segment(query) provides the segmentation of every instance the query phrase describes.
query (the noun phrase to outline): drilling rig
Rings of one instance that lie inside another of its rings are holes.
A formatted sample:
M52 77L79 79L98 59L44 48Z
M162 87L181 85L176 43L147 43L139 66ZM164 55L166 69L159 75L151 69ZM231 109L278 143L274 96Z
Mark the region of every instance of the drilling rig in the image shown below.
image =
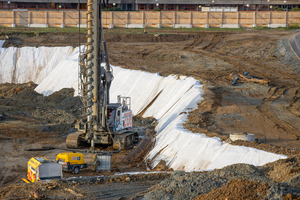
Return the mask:
M91 144L91 149L95 149L95 145L113 146L116 149L127 149L132 147L139 142L139 133L132 127L132 120L131 101L130 97L124 97L119 95L117 103L110 103L109 92L113 78L112 69L110 65L101 21L101 7L107 5L108 1L103 0L103 6L100 0L87 0L87 44L85 50L80 51L79 60L79 91L81 99L83 103L83 117L77 121L75 127L79 131L69 134L66 140L66 144L68 148L78 148L82 146L82 144Z

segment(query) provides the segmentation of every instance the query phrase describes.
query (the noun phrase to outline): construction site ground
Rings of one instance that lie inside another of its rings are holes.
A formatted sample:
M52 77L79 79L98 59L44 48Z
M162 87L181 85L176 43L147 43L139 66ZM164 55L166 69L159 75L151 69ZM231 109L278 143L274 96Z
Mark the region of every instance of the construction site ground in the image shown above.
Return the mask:
M275 153L290 156L285 160L281 160L258 167L242 164L233 165L210 172L173 172L163 163L151 171L167 171L161 173L121 175L115 173L147 171L140 156L132 162L123 163L130 150L123 151L119 154L114 154L112 158L112 170L104 173L95 172L90 168L80 171L78 175L64 173L65 179L43 184L28 185L20 184L21 178L26 176L27 162L31 157L40 156L53 160L63 150L35 151L25 151L31 148L38 148L44 145L53 145L64 148L66 135L73 131L75 120L80 117L80 99L73 96L74 90L64 89L46 98L34 91L36 84L32 83L16 84L5 83L0 85L0 113L3 117L0 123L0 199L28 198L135 199L267 199L300 199L300 109L300 90L300 61L289 45L289 38L298 32L298 30L270 29L240 29L233 31L205 31L166 29L147 29L145 34L142 29L104 29L111 64L125 68L146 71L166 76L173 74L193 77L201 82L205 92L204 99L195 110L190 113L184 128L196 133L203 133L210 137L218 137L229 143L229 134L245 132L255 134L256 142L235 141L230 144L253 147ZM44 46L78 46L78 33L70 32L45 32L41 29L19 28L17 33L10 28L4 28L0 35L0 39L6 40L3 47ZM137 116L133 124L152 130L155 119L143 119ZM251 76L259 77L261 81L254 82L242 76L246 72ZM92 162L92 155L86 155L86 162ZM85 33L81 33L81 43L85 43ZM235 85L231 85L236 78L240 78ZM75 176L88 178L74 179Z

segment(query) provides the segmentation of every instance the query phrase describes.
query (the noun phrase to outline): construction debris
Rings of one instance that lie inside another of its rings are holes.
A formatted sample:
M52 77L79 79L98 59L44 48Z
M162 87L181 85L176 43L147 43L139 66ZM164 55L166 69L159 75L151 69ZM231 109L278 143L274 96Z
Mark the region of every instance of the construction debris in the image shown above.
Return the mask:
M241 79L242 80L246 82L252 82L261 84L265 85L269 85L270 83L271 82L267 79L262 78L254 76L250 76L246 74L248 74L248 72L243 73L245 74L239 74L239 75Z
M270 83L271 82L267 79L254 76L249 76L248 74L247 76L248 72L243 73L245 74L238 74L238 76L236 75L230 74L231 79L234 80L232 84L233 85L234 85L238 82L236 81L243 82L249 82L258 83L264 85L269 85Z

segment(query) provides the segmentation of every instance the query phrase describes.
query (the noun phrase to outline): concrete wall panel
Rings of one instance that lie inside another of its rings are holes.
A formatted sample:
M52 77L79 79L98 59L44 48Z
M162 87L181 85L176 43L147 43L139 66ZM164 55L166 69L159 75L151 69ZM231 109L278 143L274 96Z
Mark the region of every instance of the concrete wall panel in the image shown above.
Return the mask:
M13 24L13 12L9 11L1 11L0 14L0 25L6 27L11 27L11 24Z
M221 24L238 24L237 19L223 19L223 23Z
M253 12L240 12L240 19L253 19Z
M203 19L193 19L193 26L196 25L194 26L201 25L205 25L206 23L206 19L205 18Z
M145 12L145 24L147 24L147 27L157 27L157 24L159 24L159 17L158 19L159 15L158 17L159 12ZM142 18L142 16L139 17ZM139 22L142 23L142 22L143 21Z
M289 24L289 25L298 24L299 26L300 22L300 18L296 19L290 19L288 20Z
M5 11L1 10L0 15L1 18L11 18L12 16L12 11Z
M272 12L272 18L277 19L285 19L286 13L287 12Z
M179 24L186 25L191 24L195 27L204 27L208 20L209 27L220 27L221 24L238 24L242 27L252 27L252 25L261 26L267 26L270 24L287 24L291 25L300 23L300 17L299 12L269 12L267 11L261 12L209 12L167 11L155 12L151 11L143 12L138 11L132 12L116 12L104 11L102 17L102 23L106 28L113 24L113 27L126 27L127 24L132 24L141 25L146 23L148 27L157 27L157 24L161 24L164 27L173 27L174 24L181 25ZM48 24L49 27L60 27L62 23L67 27L76 27L79 22L79 16L77 11L0 11L0 26L11 26L11 24L15 24L17 26L28 26L28 24ZM82 10L80 24L86 24L86 12Z
M288 12L288 18L299 18L300 13L298 12Z
M167 24L170 25L171 28L175 23L174 19L176 18L174 18L175 12L161 12L161 23L166 26Z
M127 23L127 19L128 13L126 12L113 12L113 25L116 27L125 27L125 26Z

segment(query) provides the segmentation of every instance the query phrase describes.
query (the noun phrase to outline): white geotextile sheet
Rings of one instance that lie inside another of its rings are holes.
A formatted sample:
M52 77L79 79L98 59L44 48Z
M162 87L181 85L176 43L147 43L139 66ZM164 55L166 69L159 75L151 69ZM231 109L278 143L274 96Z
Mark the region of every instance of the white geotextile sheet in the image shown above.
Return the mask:
M230 145L230 144L221 142L219 138L208 138L205 134L193 133L183 128L183 123L185 123L187 118L187 114L180 114L156 137L156 142L155 146L148 155L147 159L151 160L151 167L156 166L161 160L165 160L167 165L172 168L178 170L192 171L203 170L211 170L233 164L240 163L253 164L251 165L260 166L279 159L288 158L283 155L279 155L249 147Z
M38 84L44 80L53 69L73 51L73 47L29 47L15 48L17 47L2 48L3 43L3 39L0 43L0 82L3 83L7 82L10 83L24 83L32 81Z
M203 92L202 87L199 82L193 78L172 76L164 77L146 72L130 70L112 66L114 77L111 88L111 102L116 102L117 95L128 96L132 98L132 109L134 115L144 111L143 117L154 117L159 121L156 127L157 135L155 146L146 158L152 160L152 168L161 160L165 160L169 166L176 170L211 170L215 168L221 168L230 164L239 163L245 163L260 166L278 159L286 158L286 156L275 154L252 148L240 146L235 146L221 142L219 138L210 138L203 134L197 133L191 133L190 131L183 129L183 124L186 120L186 113L197 107L197 103L201 102ZM73 52L56 64L56 66L42 82L37 86L36 91L45 95L49 95L63 88L72 87L75 89L75 95L78 94L78 47ZM6 62L4 56L2 62ZM1 51L0 57L3 55ZM60 51L51 49L54 51Z

